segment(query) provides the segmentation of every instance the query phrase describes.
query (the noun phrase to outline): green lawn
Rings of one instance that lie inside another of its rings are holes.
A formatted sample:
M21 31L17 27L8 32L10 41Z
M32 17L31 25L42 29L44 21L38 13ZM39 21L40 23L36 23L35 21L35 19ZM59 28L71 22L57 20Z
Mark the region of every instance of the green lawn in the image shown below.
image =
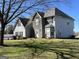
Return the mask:
M79 40L71 39L25 39L23 40L5 40L5 42L6 46L2 47L0 47L0 56L6 56L10 59L58 59L56 58L63 59L79 59Z

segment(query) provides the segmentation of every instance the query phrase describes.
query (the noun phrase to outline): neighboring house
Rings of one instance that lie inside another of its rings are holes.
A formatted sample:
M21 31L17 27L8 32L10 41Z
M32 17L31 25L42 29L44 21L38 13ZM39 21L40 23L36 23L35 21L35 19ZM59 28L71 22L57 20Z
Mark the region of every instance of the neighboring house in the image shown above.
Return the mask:
M5 31L6 33L4 34L13 34L13 25L6 25Z
M79 32L76 32L75 34L75 38L79 38Z
M27 23L29 20L29 19L19 17L14 27L14 34L15 36L26 37L26 28L25 27Z
M9 24L7 25L6 25L5 29L4 34L13 34L13 25ZM1 31L1 25L0 27L0 33Z
M51 9L44 13L42 12L36 12L32 18L30 23L28 20L29 19L24 19L27 21L25 21L22 19L21 21L20 17L17 21L14 31L14 35L21 35L23 37L31 37L44 38L42 37L51 38L67 38L72 36L73 34L74 36L73 28L74 30L74 19L63 12L57 8L52 8L54 9ZM25 25L23 25L23 21L22 23L23 20ZM27 25L28 22L29 25Z
M6 25L4 33L4 39L13 39L14 38L13 31L13 25L7 24L9 25ZM0 35L1 35L1 30L0 31ZM1 29L1 26L0 28ZM0 37L1 37L2 36L0 36Z

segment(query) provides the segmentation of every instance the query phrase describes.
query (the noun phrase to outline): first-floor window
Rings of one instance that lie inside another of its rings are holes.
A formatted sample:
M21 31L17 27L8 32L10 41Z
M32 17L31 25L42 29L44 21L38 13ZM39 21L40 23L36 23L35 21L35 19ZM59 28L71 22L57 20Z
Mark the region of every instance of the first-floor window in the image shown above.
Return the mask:
M22 37L23 36L23 32L15 32L16 37L17 36L21 36Z
M23 32L20 32L20 36L22 37L23 36Z
M15 35L18 36L18 32L15 32Z

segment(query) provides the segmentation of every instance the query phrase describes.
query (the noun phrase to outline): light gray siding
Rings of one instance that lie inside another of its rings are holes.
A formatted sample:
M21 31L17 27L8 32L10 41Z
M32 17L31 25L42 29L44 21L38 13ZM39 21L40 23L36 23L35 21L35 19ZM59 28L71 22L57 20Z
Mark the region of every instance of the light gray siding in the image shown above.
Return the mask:
M41 16L37 13L37 14L34 19L33 24L33 26L35 34L36 37L41 38L43 37L42 30L43 30L42 27L42 20Z
M56 15L55 17L55 21L56 33L57 37L61 37L66 38L64 37L69 37L75 33L73 33L74 25L74 20L73 20L70 18L59 16Z

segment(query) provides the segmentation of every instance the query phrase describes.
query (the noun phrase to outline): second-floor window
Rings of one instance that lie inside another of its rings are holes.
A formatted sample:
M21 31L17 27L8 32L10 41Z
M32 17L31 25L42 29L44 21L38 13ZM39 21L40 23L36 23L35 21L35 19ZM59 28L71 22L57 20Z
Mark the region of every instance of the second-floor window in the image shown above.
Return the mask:
M36 25L39 25L39 19L36 19Z
M18 22L17 26L21 26L21 24L22 23Z
M68 25L71 23L67 22L67 26Z
M48 23L53 23L53 19L54 18L50 17L47 19Z

